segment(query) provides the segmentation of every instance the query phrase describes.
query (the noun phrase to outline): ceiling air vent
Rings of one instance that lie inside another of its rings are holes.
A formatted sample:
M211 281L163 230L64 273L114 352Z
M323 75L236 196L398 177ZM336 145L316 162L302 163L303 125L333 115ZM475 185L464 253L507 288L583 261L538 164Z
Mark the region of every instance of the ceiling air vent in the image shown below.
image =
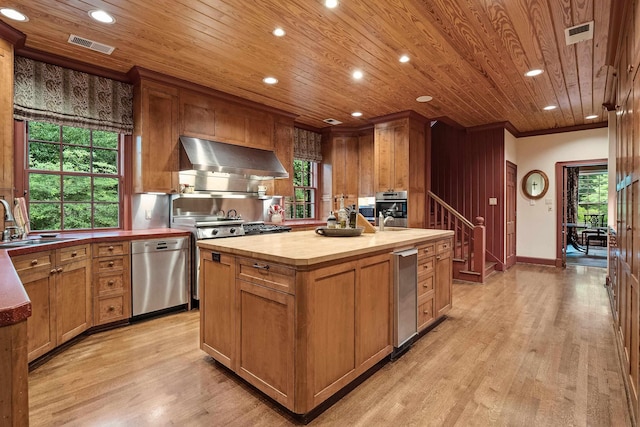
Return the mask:
M114 47L84 38L71 34L68 40L68 43L83 47L102 53L110 55L115 49Z
M581 41L593 39L593 30L594 20L589 22L565 29L565 36L566 44L569 45L574 44Z
M337 125L342 124L342 122L332 118L327 118L329 119L324 119L323 122L333 125Z

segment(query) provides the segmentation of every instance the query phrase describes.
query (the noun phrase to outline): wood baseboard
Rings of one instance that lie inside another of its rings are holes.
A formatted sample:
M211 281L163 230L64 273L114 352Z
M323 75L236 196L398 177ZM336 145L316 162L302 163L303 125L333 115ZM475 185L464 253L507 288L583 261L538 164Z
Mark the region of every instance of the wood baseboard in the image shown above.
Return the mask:
M543 265L557 266L556 260L554 259L536 258L534 257L522 257L518 256L516 259L517 262L520 263L536 264Z

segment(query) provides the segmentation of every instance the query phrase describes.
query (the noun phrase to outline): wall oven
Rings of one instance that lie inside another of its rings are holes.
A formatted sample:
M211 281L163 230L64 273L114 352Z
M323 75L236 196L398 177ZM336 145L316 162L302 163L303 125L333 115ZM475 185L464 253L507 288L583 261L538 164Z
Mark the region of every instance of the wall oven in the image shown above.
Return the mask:
M390 191L376 193L375 201L376 211L376 225L379 225L379 215L381 212L384 218L390 217L394 218L385 225L396 227L408 227L407 212L407 191Z

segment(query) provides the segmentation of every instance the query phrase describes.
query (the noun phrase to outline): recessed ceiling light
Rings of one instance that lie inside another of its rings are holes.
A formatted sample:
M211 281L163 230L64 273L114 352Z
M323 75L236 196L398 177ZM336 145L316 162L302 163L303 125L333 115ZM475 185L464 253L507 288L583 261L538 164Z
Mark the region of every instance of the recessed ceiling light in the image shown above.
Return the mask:
M337 7L338 3L338 1L336 0L326 0L325 2L325 6L328 8L333 8Z
M589 115L584 118L588 120L599 118L598 117L600 116L596 115Z
M553 110L557 108L558 107L554 105L550 105L548 106L547 106L543 108L545 111L549 111Z
M361 112L359 112L357 111L350 114L354 117L360 117L364 114Z
M95 20L102 23L111 24L115 23L116 21L114 17L108 13L102 10L92 10L88 12L89 16Z
M363 72L359 70L355 70L352 75L354 79L358 80L363 78Z
M399 58L399 62L404 63L409 62L410 59L409 56L405 55L403 55Z
M263 80L264 83L272 85L273 84L275 84L279 81L276 78L272 77L265 77Z
M18 11L14 9L8 8L0 8L0 14L1 14L10 19L23 22L27 22L29 20L27 16Z
M274 29L273 34L278 37L281 37L285 35L286 34L285 32L282 28L278 27Z
M532 69L525 73L525 76L532 77L537 76L543 73L543 70L541 69Z
M424 95L426 96L420 96L417 98L416 99L417 102L426 103L424 102L429 102L434 98L431 96Z

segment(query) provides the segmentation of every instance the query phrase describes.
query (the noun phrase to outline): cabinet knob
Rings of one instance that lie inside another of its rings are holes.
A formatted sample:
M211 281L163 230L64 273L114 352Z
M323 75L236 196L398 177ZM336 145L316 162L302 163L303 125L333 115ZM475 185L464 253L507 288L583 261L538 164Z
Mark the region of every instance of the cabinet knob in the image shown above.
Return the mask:
M423 313L424 314L428 315L429 313L429 311L428 310L424 310Z
M632 230L632 226L631 225L627 225L626 231L627 230L629 231Z
M111 267L114 266L114 262L112 261L111 261L107 264Z
M112 286L114 285L114 281L113 280L109 280L108 282L108 286Z
M37 265L38 264L38 260L36 259L32 260L31 263L32 267L33 265Z
M441 258L441 256L439 255L435 257L437 258L435 259L440 260Z
M61 267L60 267L56 269L56 272L59 273L63 272L63 268Z
M423 287L427 288L431 287L427 284L423 284Z
M115 307L113 306L109 306L108 311L109 311L111 312L115 310Z
M50 272L50 274L55 274L56 273L56 269L51 269Z
M113 251L114 249L114 247L113 246L109 246L107 249L110 251Z
M76 257L77 255L77 251L73 251L71 254L72 257Z
M634 70L634 66L631 64L629 64L627 68L628 73L630 73Z

